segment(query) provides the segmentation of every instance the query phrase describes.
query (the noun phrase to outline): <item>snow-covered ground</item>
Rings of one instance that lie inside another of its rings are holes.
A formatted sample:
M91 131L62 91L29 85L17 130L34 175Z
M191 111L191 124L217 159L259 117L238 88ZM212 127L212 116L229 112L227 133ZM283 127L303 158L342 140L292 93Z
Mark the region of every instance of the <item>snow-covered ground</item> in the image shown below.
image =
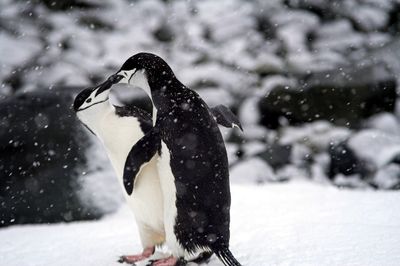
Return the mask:
M353 191L303 182L292 182L287 184L265 185L260 186L250 185L232 185L233 204L232 202L231 249L243 265L378 265L400 265L400 192ZM120 265L117 261L119 255L132 253L141 250L133 216L125 205L116 213L94 222L77 222L66 224L14 226L0 230L0 265L15 266L41 266L46 265L69 266L90 265L103 266ZM209 265L213 266L222 265L214 257Z

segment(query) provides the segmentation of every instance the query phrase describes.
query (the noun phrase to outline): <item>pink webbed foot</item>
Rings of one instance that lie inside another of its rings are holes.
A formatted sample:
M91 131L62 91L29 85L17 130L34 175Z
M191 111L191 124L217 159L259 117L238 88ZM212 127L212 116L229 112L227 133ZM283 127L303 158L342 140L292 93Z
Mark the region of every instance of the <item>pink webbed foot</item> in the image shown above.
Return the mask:
M178 261L178 259L172 256L169 257L154 261L152 264L152 266L176 266Z
M119 260L117 260L121 263L128 263L132 264L139 261L143 260L149 257L154 253L155 249L155 247L147 247L149 248L145 248L142 253L135 255L127 255L121 256Z

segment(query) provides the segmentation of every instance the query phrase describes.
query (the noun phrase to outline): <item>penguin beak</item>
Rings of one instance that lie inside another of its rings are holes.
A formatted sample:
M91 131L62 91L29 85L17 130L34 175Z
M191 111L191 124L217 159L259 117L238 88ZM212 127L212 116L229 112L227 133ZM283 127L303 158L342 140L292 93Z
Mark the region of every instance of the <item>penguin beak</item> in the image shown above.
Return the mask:
M108 79L108 81L112 82L112 84L116 84L120 82L120 81L125 77L118 74L115 74L111 76Z
M112 85L117 84L123 77L117 74L113 74L115 75L110 76L105 82L99 85L96 93L96 96L105 91L110 89Z

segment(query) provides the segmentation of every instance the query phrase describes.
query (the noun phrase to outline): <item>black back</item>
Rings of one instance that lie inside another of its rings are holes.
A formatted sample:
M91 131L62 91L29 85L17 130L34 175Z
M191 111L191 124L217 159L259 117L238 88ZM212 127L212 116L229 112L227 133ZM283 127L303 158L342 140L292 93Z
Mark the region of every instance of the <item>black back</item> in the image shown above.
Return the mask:
M140 126L142 130L145 134L151 130L153 128L152 119L149 113L135 106L131 105L128 105L124 106L113 106L115 107L116 115L120 117L128 117L132 116L137 118L139 120Z
M161 138L166 144L170 150L171 168L174 175L177 192L177 218L175 232L178 239L187 250L192 251L199 246L212 247L228 246L229 242L230 204L229 176L227 155L223 139L216 122L211 113L210 109L198 94L182 85L177 79L171 81L166 79L163 90L152 91L153 100L158 110L156 126L160 131Z

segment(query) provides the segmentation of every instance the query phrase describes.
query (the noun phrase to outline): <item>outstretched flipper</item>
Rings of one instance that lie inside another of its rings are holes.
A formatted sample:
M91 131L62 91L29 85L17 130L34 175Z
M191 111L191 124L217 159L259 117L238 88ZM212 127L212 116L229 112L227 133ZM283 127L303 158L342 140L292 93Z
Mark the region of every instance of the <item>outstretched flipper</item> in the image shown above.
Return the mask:
M225 127L230 128L238 127L242 132L244 130L243 129L239 120L235 114L227 107L223 105L219 105L212 108L211 109L212 114L214 117L217 123Z
M160 148L161 147L160 143L161 141L158 130L155 128L153 128L134 145L128 155L124 166L123 183L127 193L131 195L133 191L135 180L143 166L145 166L153 157Z

